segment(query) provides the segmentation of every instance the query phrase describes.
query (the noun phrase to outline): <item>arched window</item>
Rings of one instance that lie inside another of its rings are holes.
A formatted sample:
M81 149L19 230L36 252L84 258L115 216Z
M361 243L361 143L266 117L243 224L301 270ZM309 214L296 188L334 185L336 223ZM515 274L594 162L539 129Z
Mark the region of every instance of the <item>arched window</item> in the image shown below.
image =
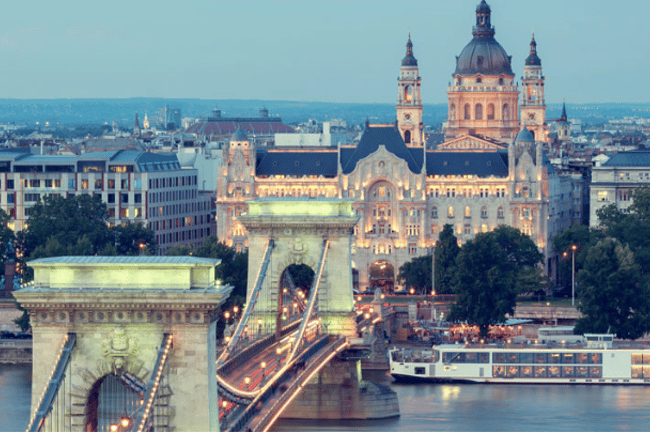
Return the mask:
M464 215L466 218L470 218L471 216L471 210L470 206L466 206L465 209Z
M504 104L502 110L502 116L503 120L509 120L510 116L509 112L509 108L508 104Z
M493 104L491 103L489 103L487 109L487 119L490 120L494 120L495 116L495 108Z
M411 142L411 131L406 130L404 134L404 140L406 144L410 144Z
M412 87L410 86L406 86L405 89L404 94L404 98L405 102L411 102L412 100Z
M482 120L483 116L483 106L480 104L476 104L475 107L475 119L478 120Z
M470 120L471 118L471 109L469 104L465 104L464 109L464 119L466 120Z
M529 198L530 196L530 191L528 187L527 186L522 188L522 196L525 198Z
M431 210L431 218L438 218L438 211L436 206L433 206Z
M501 206L498 207L497 215L500 219L504 218L504 208Z
M455 112L456 110L455 104L450 104L449 111L449 120L455 120L456 114Z
M487 212L487 207L485 206L484 205L481 209L481 218L485 218L484 219L488 217Z
M450 218L454 218L454 208L453 206L449 206L448 211L448 217Z

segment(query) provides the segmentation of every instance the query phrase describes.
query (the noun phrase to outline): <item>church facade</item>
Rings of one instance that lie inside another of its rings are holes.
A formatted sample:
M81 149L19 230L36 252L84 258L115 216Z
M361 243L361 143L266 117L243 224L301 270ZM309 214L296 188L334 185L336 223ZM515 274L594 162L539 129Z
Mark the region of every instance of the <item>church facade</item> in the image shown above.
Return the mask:
M264 197L344 198L354 200L353 206L359 218L352 247L353 266L358 273L358 286L362 290L380 286L390 292L397 286L396 277L400 266L416 257L430 254L444 225L451 224L460 244L480 233L490 231L503 224L517 228L531 237L544 254L546 271L553 277L558 258L551 245L552 237L571 224L571 179L556 174L542 147L546 140L544 80L534 38L524 69L522 102L510 63L511 58L494 38L490 6L483 0L477 7L473 38L457 58L452 84L448 88L449 110L445 141L429 149L424 140L422 117L421 79L410 35L397 82L396 122L392 124L367 124L357 145L314 148L253 148L245 133L238 129L225 149L217 190L217 230L219 238L239 249L247 248L246 232L236 217L246 213L248 199Z

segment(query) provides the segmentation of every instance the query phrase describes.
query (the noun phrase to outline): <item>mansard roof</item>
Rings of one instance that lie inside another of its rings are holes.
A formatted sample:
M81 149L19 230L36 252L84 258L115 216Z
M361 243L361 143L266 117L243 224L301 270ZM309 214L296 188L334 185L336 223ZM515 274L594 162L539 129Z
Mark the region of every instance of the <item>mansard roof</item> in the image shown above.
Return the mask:
M650 167L650 151L646 150L638 150L632 151L620 152L611 157L611 158L600 166L605 167Z
M256 176L269 176L280 175L300 177L305 176L316 176L333 177L337 176L337 148L314 148L310 149L300 148L283 148L273 149L260 149L257 153Z
M467 152L455 151L427 151L426 172L427 176L437 175L444 176L451 175L455 176L470 175L481 177L508 177L508 158L507 151L499 151L481 152L471 151Z
M411 148L407 147L395 125L385 125L367 125L358 144L353 152L341 152L341 164L343 174L349 174L354 171L359 161L377 151L380 145L385 146L386 150L405 161L411 171L416 174L420 174L423 163L423 148Z

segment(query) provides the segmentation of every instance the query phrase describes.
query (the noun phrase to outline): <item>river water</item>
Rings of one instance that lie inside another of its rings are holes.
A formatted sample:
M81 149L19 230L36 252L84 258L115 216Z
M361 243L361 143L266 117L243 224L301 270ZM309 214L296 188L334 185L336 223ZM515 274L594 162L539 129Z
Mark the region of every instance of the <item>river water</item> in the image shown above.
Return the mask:
M348 421L344 422L289 420L280 420L274 427L274 431L550 431L650 431L650 387L639 386L585 385L508 385L486 384L402 384L392 383L391 387L398 393L401 414L399 417L374 421ZM0 431L25 431L29 415L31 376L31 366L0 365ZM382 376L371 378L383 382L389 378Z

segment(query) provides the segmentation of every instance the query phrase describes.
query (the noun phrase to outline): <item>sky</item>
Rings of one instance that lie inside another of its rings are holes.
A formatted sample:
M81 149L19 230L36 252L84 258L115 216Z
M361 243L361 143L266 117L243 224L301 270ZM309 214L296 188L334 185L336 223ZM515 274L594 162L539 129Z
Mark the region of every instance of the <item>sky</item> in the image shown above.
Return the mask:
M472 38L476 7L480 0L419 0L399 1L377 0L214 0L58 1L4 0L0 17L0 98L35 99L70 98L128 98L135 97L285 100L354 103L395 103L397 95L397 77L410 31L422 81L423 104L446 103L446 89L455 68L455 58ZM497 40L512 57L512 68L520 82L533 29L543 67L547 104L561 103L650 102L649 74L650 64L650 0L489 0Z

